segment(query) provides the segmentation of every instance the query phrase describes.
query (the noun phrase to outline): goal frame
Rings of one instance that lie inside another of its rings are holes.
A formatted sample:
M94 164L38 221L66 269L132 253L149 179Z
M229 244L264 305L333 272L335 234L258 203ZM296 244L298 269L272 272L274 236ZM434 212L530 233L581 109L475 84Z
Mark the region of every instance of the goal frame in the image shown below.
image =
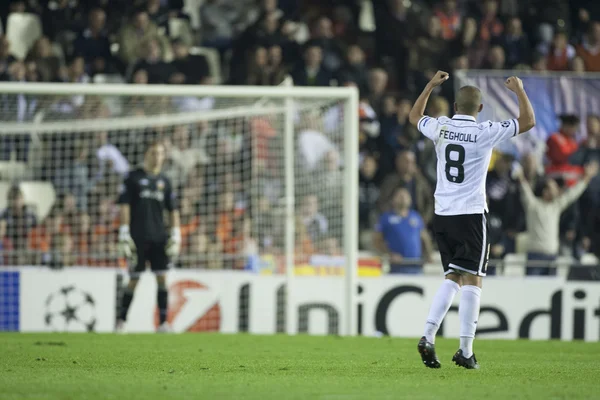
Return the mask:
M346 336L353 336L357 334L357 305L356 301L358 270L358 148L359 99L358 90L352 87L238 86L100 84L39 83L1 82L0 93L6 94L55 95L129 96L214 97L249 98L265 98L282 99L285 106L272 111L283 111L284 119L284 130L285 222L285 255L286 287L288 299L293 298L294 284L295 276L295 199L294 194L295 130L294 126L295 108L294 100L329 99L343 102L343 114L344 146L343 153L344 171L343 210L344 226L343 249L345 259L343 316L340 333ZM35 133L35 124L53 125L51 121L46 123L42 121L26 123L21 128L19 123L4 123L0 133L22 134ZM286 301L287 315L286 330L288 334L295 334L297 330L297 320L292 301ZM233 116L231 112L225 109L194 112L195 116L202 115L202 119L211 120ZM264 114L270 111L265 107L254 110L240 110L240 116ZM75 126L72 131L80 131L85 126Z

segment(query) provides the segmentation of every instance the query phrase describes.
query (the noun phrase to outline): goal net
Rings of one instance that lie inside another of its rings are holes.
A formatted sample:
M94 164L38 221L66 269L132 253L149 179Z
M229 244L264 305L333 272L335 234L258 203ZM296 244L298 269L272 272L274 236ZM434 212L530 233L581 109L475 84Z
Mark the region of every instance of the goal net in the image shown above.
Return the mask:
M327 307L315 305L330 322L326 333L351 333L352 282L356 275L358 118L357 92L349 88L138 86L128 85L0 84L0 210L4 210L0 264L9 265L41 265L57 268L76 266L126 268L126 262L118 256L116 245L119 222L117 200L119 187L130 169L142 164L146 144L158 140L165 143L167 158L163 171L177 190L183 240L181 256L173 263L178 270L244 271L284 278L285 285L281 294L287 318L277 318L278 331L299 332L307 329L297 307L308 289L302 285L302 275L325 275L323 281L333 281L346 311L337 316L327 315ZM317 291L332 287L327 283Z

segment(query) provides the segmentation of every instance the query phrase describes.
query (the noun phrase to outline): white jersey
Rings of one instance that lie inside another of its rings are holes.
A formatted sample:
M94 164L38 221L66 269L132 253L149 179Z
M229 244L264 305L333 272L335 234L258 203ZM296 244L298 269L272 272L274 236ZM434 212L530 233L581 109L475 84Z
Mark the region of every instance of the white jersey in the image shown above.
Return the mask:
M499 143L517 135L519 131L518 121L514 119L498 122L487 121L482 123L477 123L474 117L466 115L456 115L451 119L443 116L437 119L425 116L420 119L417 126L420 131L435 143L437 158L437 181L435 195L435 214L440 215L480 214L487 212L485 188L487 172L492 154L492 149Z

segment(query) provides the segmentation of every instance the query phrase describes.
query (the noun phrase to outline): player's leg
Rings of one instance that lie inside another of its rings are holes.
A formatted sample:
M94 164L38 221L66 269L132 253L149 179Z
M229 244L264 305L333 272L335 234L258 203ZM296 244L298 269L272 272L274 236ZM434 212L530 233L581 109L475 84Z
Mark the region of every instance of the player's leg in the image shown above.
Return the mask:
M487 215L470 215L462 226L466 232L464 250L452 260L450 266L464 272L462 276L462 293L459 308L460 332L460 347L452 359L458 365L470 369L480 368L473 351L473 345L480 309L480 302L482 287L482 277L486 275L488 262L490 244L487 235L488 228L487 223Z
M456 244L448 233L449 227L455 223L451 217L437 216L434 217L434 225L435 237L441 257L444 270L445 279L434 296L426 322L423 336L431 343L435 343L435 336L456 295L460 289L461 281L461 275L450 269L449 265L455 252L454 248Z
M441 365L437 357L435 350L435 337L439 328L449 309L457 292L459 291L461 282L461 275L449 269L448 266L453 254L453 244L447 233L446 224L453 222L447 217L440 217L436 215L434 218L434 225L435 237L442 260L442 264L444 268L445 278L442 284L438 289L433 299L425 325L423 336L419 342L418 349L425 366L431 368L439 368Z
M136 251L137 255L135 263L129 263L129 281L123 292L116 328L117 332L122 332L126 321L128 312L134 296L134 293L138 283L140 274L145 271L145 264L146 262L144 244L142 243L136 243Z
M450 271L445 277L443 282L438 289L433 299L426 322L423 336L425 337L428 342L435 343L435 338L441 324L453 302L454 298L460 289L461 285L461 275Z
M469 359L473 357L473 345L480 308L480 302L482 283L482 277L472 274L466 273L463 277L463 282L462 293L459 308L460 332L460 350L464 358Z
M167 321L168 313L168 290L166 282L166 272L168 271L170 262L165 250L166 243L158 243L152 245L150 253L150 260L151 268L156 277L157 287L157 304L159 312L159 326L157 330L160 332L170 332L170 326Z

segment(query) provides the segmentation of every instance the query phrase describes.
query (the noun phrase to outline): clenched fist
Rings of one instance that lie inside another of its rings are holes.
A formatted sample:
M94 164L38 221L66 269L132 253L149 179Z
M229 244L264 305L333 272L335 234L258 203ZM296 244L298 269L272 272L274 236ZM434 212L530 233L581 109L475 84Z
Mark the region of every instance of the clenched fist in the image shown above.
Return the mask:
M523 90L523 84L521 79L515 76L510 76L505 82L505 86L510 90L515 93L520 90Z
M439 86L447 80L448 80L449 76L448 72L442 71L437 71L436 73L430 81L429 84L431 87L435 87Z

